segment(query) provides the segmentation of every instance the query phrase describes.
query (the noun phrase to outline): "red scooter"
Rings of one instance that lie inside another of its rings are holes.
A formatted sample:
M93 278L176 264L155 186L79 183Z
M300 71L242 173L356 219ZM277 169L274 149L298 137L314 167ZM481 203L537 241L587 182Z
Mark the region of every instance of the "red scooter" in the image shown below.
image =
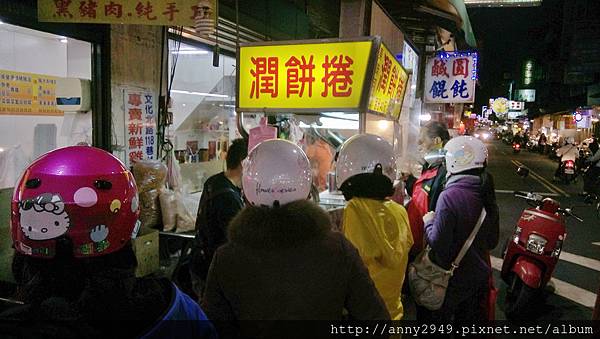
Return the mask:
M508 239L503 256L503 264L501 274L503 280L509 285L505 302L505 314L509 319L524 318L531 312L531 302L535 301L541 292L550 280L559 258L564 241L566 237L565 217L571 216L578 220L583 221L568 208L564 209L560 208L560 204L555 200L531 193L515 192L515 196L526 200L531 207L523 211L511 238ZM518 171L519 175L526 177L530 171L522 167Z

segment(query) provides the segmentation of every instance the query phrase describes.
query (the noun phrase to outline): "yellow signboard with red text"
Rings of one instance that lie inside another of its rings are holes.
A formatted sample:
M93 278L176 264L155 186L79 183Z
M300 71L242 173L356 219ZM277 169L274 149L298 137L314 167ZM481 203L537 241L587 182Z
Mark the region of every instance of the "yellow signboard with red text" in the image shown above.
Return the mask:
M373 47L373 38L365 41L326 42L299 43L293 44L253 45L240 47L238 55L238 108L242 111L305 111L317 112L321 110L356 110L361 104L368 89L367 72Z
M320 40L281 42L242 45L238 51L238 83L237 110L241 112L292 112L315 113L327 111L336 111L369 112L398 119L400 113L408 79L407 73L383 44L378 37L367 37L359 40Z
M58 78L46 75L0 70L0 115L51 115L60 116L65 113L56 107L56 82Z
M369 103L369 110L375 113L385 115L389 115L396 119L399 118L408 80L408 74L387 48L381 43L377 57L377 62L373 78Z
M216 0L146 0L142 1L124 0L38 0L38 20L44 22L101 23L124 24L159 25L172 26L193 26L207 19L215 20Z

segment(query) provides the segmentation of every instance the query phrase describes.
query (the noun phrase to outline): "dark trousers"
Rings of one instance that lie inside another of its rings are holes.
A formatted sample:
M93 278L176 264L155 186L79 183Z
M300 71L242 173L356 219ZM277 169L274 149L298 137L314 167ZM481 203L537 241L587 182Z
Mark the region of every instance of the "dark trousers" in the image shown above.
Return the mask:
M585 192L598 194L600 193L600 187L597 186L600 182L599 177L600 179L600 167L596 167L595 165L592 165L586 173L584 177L584 190Z

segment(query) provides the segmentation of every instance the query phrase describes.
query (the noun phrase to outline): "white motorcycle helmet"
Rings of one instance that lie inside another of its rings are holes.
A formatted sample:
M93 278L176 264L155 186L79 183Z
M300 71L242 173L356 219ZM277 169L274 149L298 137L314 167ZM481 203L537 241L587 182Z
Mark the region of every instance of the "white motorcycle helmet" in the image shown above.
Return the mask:
M281 139L273 139L262 142L253 148L243 163L243 173L242 182L244 194L247 200L253 205L273 206L277 200L279 205L283 205L293 201L307 199L311 190L312 176L310 162L303 150L295 144L289 141Z
M358 174L373 173L377 165L380 164L382 168L382 174L386 176L393 182L396 178L396 163L392 145L382 138L371 134L361 134L353 136L344 142L339 151L336 163L336 180L338 188L341 188L342 184L350 178Z
M447 172L450 174L456 174L467 170L485 167L488 156L488 151L483 142L476 138L468 136L461 136L451 139L445 146L446 154L445 159Z

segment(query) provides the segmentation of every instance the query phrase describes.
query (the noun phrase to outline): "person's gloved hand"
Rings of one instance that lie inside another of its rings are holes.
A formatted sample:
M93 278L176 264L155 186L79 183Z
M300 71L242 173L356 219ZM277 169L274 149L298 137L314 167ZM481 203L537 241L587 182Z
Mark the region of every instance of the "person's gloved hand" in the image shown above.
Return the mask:
M435 216L435 212L433 211L429 211L431 212L426 213L423 217L424 224L426 224L433 220Z

